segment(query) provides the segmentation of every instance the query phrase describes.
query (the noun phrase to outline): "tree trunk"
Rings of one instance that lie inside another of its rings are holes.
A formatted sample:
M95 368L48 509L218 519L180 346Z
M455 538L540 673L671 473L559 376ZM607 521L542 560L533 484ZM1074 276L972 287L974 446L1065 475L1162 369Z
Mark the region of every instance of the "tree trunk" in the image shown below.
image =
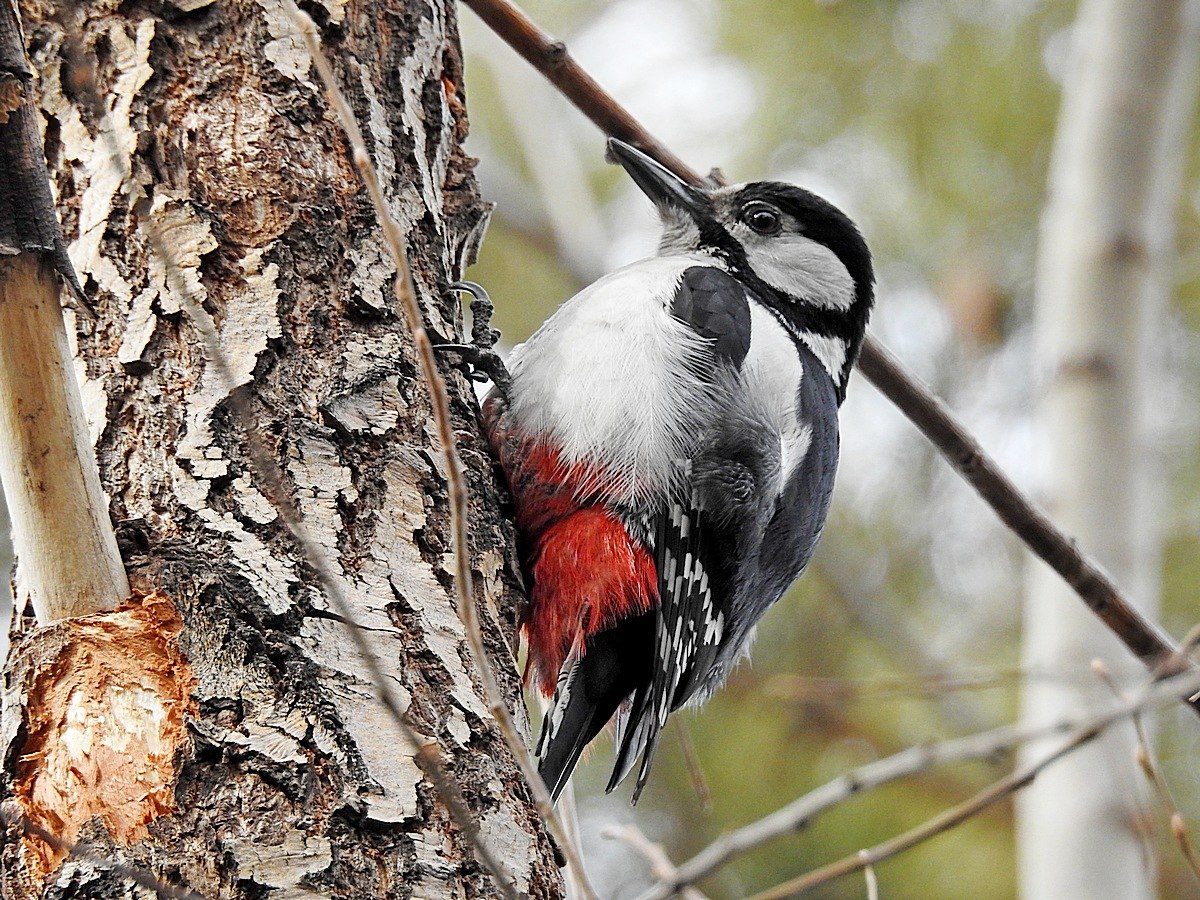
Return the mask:
M1158 339L1169 294L1175 220L1194 95L1200 5L1192 0L1089 0L1081 5L1050 175L1050 194L1042 226L1037 293L1038 360L1051 375L1038 407L1038 425L1050 454L1044 493L1050 513L1107 567L1151 619L1157 614L1160 541L1156 502L1158 461L1147 427L1160 383ZM1017 798L1021 886L1024 898L1119 897L1128 900L1153 896L1155 875L1144 844L1139 788L1143 779L1133 760L1134 734L1129 726L1114 729L1044 773ZM1111 697L1111 690L1090 670L1091 659L1101 658L1122 686L1144 679L1144 672L1049 569L1035 562L1028 581L1024 661L1032 676L1024 688L1024 714L1030 722L1053 721ZM1049 744L1028 747L1029 758L1042 757Z
M279 0L179 0L149 5L106 1L60 6L85 12L65 26L93 55L72 53L50 5L23 3L51 163L72 259L97 308L97 320L74 322L86 414L136 600L115 611L19 634L8 664L0 747L4 755L3 796L36 825L210 897L396 897L493 897L495 890L383 706L346 628L360 628L416 731L438 744L488 842L522 890L537 898L561 894L559 873L526 789L486 710L453 601L446 489L427 394L391 291L395 271L308 56ZM460 315L443 291L474 253L487 215L460 144L467 128L452 0L322 0L309 4L408 239L414 278L431 330L448 338L460 333ZM453 411L470 482L472 559L486 639L512 706L522 710L511 645L517 603L507 528L469 382L452 375ZM120 876L63 854L12 827L0 851L0 892L6 897L131 897ZM230 401L235 390L255 422L254 440L278 461L288 494L351 608L353 625L340 621L252 471L251 444ZM214 365L176 290L182 284L213 320L230 372ZM106 110L89 102L94 77Z

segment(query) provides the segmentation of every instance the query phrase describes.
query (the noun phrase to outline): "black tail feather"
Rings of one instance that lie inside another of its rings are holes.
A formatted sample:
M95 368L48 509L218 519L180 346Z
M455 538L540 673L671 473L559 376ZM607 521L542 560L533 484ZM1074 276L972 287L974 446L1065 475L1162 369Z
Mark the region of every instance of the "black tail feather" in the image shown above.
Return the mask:
M619 725L616 740L617 749L613 772L606 787L606 793L611 793L629 774L646 745L649 739L648 729L653 725L653 716L647 716L649 697L649 684L642 684L636 691L627 709L618 714Z
M577 670L566 682L562 681L543 723L543 735L539 742L539 772L555 800L566 785L585 746L603 729L621 704L639 685L647 680L654 625L652 613L622 621L616 628L600 633L590 640L584 654L576 661L568 661L567 665L577 665ZM630 666L631 659L647 661L646 672L637 671L641 666Z

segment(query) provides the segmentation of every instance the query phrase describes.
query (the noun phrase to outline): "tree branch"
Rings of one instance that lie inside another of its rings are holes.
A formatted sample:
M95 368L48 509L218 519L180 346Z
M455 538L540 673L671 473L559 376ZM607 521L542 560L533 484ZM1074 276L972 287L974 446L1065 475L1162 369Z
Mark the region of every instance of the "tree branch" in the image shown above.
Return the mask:
M1008 725L965 737L932 744L914 746L859 767L811 791L756 822L721 835L689 860L678 866L673 876L643 894L640 900L664 900L684 886L704 880L735 858L771 841L809 827L817 816L842 803L897 780L919 774L937 766L976 760L994 759L1029 740L1060 734L1082 727L1081 720L1065 720L1055 724L1037 727Z
M1160 628L1136 610L1108 575L1020 491L950 411L872 336L866 338L857 364L860 371L911 420L1019 538L1066 581L1098 618L1152 671L1162 676L1187 663L1177 655L1174 641ZM604 132L633 144L694 185L705 180L655 139L627 111L572 59L564 44L549 37L509 0L463 0L481 19L554 84L586 116ZM1200 698L1186 700L1200 714Z
M129 596L130 590L101 485L61 313L57 271L78 292L78 285L66 254L53 201L32 98L32 76L25 57L15 3L0 2L0 473L12 523L12 539L18 562L16 581L18 602L28 596L40 624L110 610Z
M1181 695L1190 695L1200 688L1200 673L1193 671L1164 679L1142 691L1136 699L1124 701L1080 725L1078 733L1056 749L989 786L971 798L945 811L913 829L875 846L858 852L756 895L749 900L777 900L797 896L837 878L877 864L953 828L1031 783L1044 769L1095 739L1112 725L1136 715L1146 708Z

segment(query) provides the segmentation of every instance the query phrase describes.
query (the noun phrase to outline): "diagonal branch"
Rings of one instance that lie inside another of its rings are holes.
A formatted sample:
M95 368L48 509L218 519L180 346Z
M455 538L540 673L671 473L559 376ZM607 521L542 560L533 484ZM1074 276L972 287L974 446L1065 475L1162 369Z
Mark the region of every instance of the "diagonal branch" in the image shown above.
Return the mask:
M1159 626L1142 615L1096 562L1079 550L1073 539L1056 526L1030 498L1023 494L955 416L876 339L868 335L857 364L861 372L908 417L1032 552L1059 574L1103 623L1157 676L1177 670L1184 664L1173 641ZM586 116L604 132L634 144L689 182L701 185L705 180L655 139L625 109L573 60L563 42L552 39L509 0L462 0L494 31L554 84ZM1188 702L1200 714L1200 699L1188 697Z
M858 363L860 371L907 416L1029 549L1060 575L1102 622L1152 671L1171 665L1177 649L1172 639L1136 609L1100 565L1080 551L1074 540L1056 526L1030 498L1026 497L942 401L933 395L880 342L868 339Z

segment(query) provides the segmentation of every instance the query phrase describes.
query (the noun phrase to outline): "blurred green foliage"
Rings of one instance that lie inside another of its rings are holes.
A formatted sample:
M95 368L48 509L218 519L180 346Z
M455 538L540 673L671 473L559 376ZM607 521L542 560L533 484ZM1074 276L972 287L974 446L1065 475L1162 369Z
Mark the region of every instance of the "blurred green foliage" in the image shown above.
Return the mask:
M539 0L524 7L601 74L629 69L631 81L612 89L700 170L719 163L731 179L811 178L855 214L874 250L880 277L877 329L977 426L986 444L1019 468L1030 401L1028 342L1036 234L1075 4L1024 0L786 0L626 0L616 3ZM606 895L634 896L647 881L645 861L595 835L608 820L634 821L679 863L725 829L745 824L859 764L910 746L1010 721L1017 712L1018 621L1023 558L1016 544L919 439L860 380L853 383L843 428L886 437L844 461L834 515L812 569L766 619L752 658L702 711L684 715L713 804L703 809L675 738L665 742L651 786L634 812L622 793L601 799L611 757L608 747L595 751L577 779L588 851ZM484 157L483 184L499 204L472 277L491 289L507 340L519 342L585 281L621 260L564 261L563 248L577 239L545 212L562 198L542 194L524 135L567 134L595 203L577 212L614 242L629 238L632 190L602 162L602 138L558 97L523 94L504 72L524 65L467 22L468 87L475 153ZM1194 133L1190 171L1181 201L1177 298L1164 331L1163 458L1168 485L1164 571L1165 624L1180 635L1200 618L1200 454L1197 449L1195 330L1200 322L1200 158ZM1009 768L1010 759L938 769L846 803L801 831L738 860L702 886L712 898L744 896L903 831L976 792ZM878 868L883 897L1005 899L1015 893L1011 806L1006 804ZM749 102L726 129L685 104L654 102L689 89L674 82L674 61L696 55L730 68L750 92L713 100L713 110L726 110L741 97ZM1160 753L1185 816L1200 815L1195 722L1166 715ZM1159 853L1163 896L1194 896L1197 886L1170 840L1165 811L1150 805L1151 841ZM855 875L814 894L833 899L865 896L864 880ZM679 20L680 32L621 37L644 14L647 27ZM649 231L638 251L653 250Z

